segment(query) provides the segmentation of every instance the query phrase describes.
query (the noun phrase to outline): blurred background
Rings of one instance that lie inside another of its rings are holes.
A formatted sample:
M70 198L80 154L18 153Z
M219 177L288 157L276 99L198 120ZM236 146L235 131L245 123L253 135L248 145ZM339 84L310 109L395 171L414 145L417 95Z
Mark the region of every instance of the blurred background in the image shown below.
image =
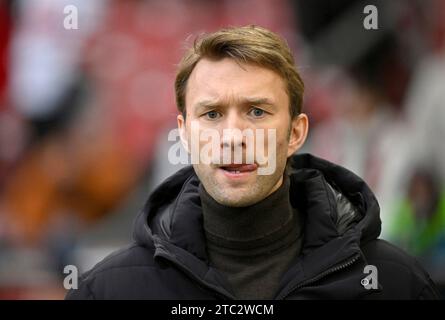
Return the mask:
M419 259L445 293L445 113L445 0L396 0L388 1L330 0L228 0L216 1L194 0L120 0L0 0L0 299L61 299L65 296L63 267L69 264L77 265L80 272L86 271L110 252L128 243L131 238L133 220L152 189L181 166L168 163L168 149L174 142L168 141L168 132L177 125L173 86L176 66L185 49L200 33L214 31L223 26L262 25L287 38L306 86L304 110L310 116L310 135L303 150L345 166L364 178L375 192L380 203L383 225L382 238L392 241ZM362 11L370 3L378 8L378 30L365 30L363 23L367 15ZM73 5L77 11L77 29L64 29L64 22L71 11L63 11L66 5Z

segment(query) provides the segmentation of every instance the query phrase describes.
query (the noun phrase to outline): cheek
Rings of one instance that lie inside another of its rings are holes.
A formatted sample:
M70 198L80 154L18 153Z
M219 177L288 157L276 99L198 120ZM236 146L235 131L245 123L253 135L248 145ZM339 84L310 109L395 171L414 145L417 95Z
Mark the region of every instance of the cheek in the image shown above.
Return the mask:
M276 133L276 150L277 154L280 154L287 153L288 148L289 144L288 134L287 130L277 130ZM270 147L274 146L273 145L273 143L269 143Z
M214 174L209 166L201 164L193 164L193 167L199 179L204 182L211 181L213 178L213 174Z
M283 160L284 162L286 158L287 160L288 152L288 143L287 139L283 140L277 145L277 158Z

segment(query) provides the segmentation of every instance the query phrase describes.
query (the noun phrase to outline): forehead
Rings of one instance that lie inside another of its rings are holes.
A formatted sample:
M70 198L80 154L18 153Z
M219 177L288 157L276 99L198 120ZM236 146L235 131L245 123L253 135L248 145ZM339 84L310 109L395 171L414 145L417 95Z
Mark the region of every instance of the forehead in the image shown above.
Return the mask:
M190 76L188 81L186 95L186 105L190 107L196 100L205 99L231 100L239 98L253 96L267 98L277 103L286 102L288 97L284 80L279 74L267 68L252 64L240 63L230 58L226 58L219 60L203 59L198 62Z

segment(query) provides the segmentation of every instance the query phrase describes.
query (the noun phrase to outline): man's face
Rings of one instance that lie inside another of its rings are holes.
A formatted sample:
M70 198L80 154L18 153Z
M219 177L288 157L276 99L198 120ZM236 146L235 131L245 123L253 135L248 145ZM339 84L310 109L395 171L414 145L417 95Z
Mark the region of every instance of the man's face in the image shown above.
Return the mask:
M244 153L242 163L235 163L232 152L230 163L213 161L207 164L200 161L194 165L194 169L207 192L220 204L236 207L243 207L257 203L272 193L281 185L287 158L295 152L303 143L307 133L307 118L303 113L291 122L289 110L289 98L284 80L276 73L268 69L250 64L241 64L230 58L225 58L217 61L206 59L200 60L189 77L186 94L186 120L182 115L178 115L178 124L183 140L187 142L189 152L193 141L200 151L208 141L201 141L199 133L210 129L218 133L221 138L217 145L222 156L228 149L234 151L236 147ZM264 134L264 143L256 145L257 137L254 138L256 147L260 147L267 160L260 163L257 158L257 149L255 149L253 164L246 164L247 141L245 136L226 134L231 129L246 130L254 133L263 130ZM269 164L273 158L275 162L274 169L270 174L259 174L258 169ZM275 131L275 141L270 141L268 133L270 129ZM192 123L199 130L192 131ZM216 153L213 148L210 152Z

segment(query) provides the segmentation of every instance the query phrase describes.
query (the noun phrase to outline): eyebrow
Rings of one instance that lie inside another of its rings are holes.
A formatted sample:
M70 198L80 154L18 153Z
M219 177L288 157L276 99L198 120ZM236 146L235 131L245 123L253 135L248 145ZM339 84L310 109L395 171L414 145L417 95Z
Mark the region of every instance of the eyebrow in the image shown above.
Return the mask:
M242 100L243 104L247 104L262 105L274 105L274 103L269 99L264 97L260 97L258 98L255 97L251 98L245 98Z
M209 108L214 107L220 104L218 102L217 100L203 100L195 104L195 107L198 108Z
M269 99L265 97L252 97L250 98L246 97L241 99L241 101L240 101L242 105L267 105L274 106L274 103ZM218 106L222 106L226 105L226 104L218 100L202 100L195 104L195 107L198 111L198 107L200 109L208 109L213 108Z

